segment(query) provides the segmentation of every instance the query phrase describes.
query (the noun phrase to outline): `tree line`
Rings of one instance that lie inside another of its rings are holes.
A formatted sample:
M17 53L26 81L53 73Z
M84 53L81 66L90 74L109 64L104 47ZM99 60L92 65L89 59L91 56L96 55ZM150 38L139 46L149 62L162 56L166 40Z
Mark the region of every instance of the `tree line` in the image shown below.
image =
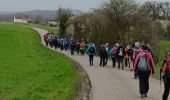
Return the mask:
M145 44L149 44L153 47L152 48L155 53L155 57L158 61L160 40L165 38L170 37L170 25L166 25L164 28L160 20L164 20L169 21L170 19L170 2L162 2L150 1L143 4L142 5L138 4L133 0L108 0L108 1L103 3L103 4L100 8L96 9L92 9L87 13L85 13L79 16L71 16L71 15L68 11L60 11L58 15L60 15L59 19L60 23L59 28L60 26L60 35L68 35L66 30L70 25L74 26L73 32L72 36L78 39L87 39L88 41L92 41L97 44L98 48L101 44L108 42L106 43L112 44L117 43L121 43L125 45L132 44L137 41L142 43ZM60 14L62 13L64 12L64 14Z

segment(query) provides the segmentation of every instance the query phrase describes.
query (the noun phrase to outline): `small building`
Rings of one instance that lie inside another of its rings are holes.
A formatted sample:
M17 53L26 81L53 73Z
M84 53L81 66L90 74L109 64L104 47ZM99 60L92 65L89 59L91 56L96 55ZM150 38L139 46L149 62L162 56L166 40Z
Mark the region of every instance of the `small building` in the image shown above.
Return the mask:
M23 14L18 14L14 16L14 23L28 23L29 18L27 18L29 17Z
M55 27L59 24L57 22L53 21L48 21L48 25L53 26L51 27Z

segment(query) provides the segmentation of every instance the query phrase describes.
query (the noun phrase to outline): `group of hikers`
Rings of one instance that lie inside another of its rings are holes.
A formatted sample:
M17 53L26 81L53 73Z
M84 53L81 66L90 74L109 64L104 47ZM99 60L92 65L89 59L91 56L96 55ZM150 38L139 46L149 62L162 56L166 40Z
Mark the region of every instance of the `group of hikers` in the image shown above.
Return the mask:
M149 80L150 74L155 74L154 66L154 56L152 51L149 45L142 45L141 46L139 42L135 42L132 46L128 45L125 47L121 44L117 43L113 46L109 46L109 43L102 44L100 48L98 50L93 42L88 42L82 39L81 40L70 38L59 38L54 35L54 33L48 33L44 35L44 39L46 46L56 47L55 48L55 49L60 48L60 50L70 50L71 55L75 55L74 54L76 51L79 56L79 54L83 56L86 53L89 57L89 65L93 67L94 61L94 57L96 54L100 57L100 61L99 65L102 67L106 66L110 57L112 61L112 67L114 68L118 67L119 71L120 69L124 70L124 66L128 68L132 71L134 71L134 79L139 79L139 90L142 99L146 98L149 90ZM162 98L162 100L168 100L168 97L170 89L170 50L168 50L167 54L164 60L164 62L160 70L161 73L164 73L163 77L165 89Z
M86 50L88 45L85 43L88 43L83 40L83 38L80 42L78 39L68 38L61 38L57 37L54 33L46 33L44 36L44 40L47 47L49 45L51 47L55 47L56 50L57 48L61 50L62 52L62 50L66 50L70 49L71 55L75 55L74 54L76 50L77 54L79 54L84 55L85 53L85 48Z

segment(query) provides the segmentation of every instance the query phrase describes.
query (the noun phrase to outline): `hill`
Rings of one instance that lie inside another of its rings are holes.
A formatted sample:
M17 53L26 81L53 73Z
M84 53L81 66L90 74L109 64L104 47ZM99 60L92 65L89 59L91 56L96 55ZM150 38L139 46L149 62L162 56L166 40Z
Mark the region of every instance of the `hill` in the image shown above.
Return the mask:
M24 14L28 16L34 20L37 16L41 16L44 20L55 20L57 17L58 16L57 13L58 9L57 11L47 10L33 10L31 11L16 12L0 12L0 21L9 21L13 20L13 16L20 13ZM83 12L78 10L71 10L71 12L73 15L78 16L82 14L83 14Z

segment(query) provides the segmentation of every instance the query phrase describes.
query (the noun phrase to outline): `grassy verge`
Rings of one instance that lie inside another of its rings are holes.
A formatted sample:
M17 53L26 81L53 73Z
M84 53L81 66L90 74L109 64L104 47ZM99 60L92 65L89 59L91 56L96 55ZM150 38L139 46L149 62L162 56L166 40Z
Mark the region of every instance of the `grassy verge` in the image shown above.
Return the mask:
M0 72L0 100L71 100L71 98L73 98L75 91L76 86L79 80L79 77L74 66L70 60L61 54L57 53L46 48L41 44L40 40L40 36L34 31L28 28L23 27L18 25L8 24L0 24L0 43L1 47L0 52L0 61L1 65Z
M163 41L163 39L160 43L160 49L161 47L160 56L159 57L160 61L156 66L156 74L159 75L159 70L162 66L163 62L163 60L165 57L165 53L167 49L170 49L170 41Z

